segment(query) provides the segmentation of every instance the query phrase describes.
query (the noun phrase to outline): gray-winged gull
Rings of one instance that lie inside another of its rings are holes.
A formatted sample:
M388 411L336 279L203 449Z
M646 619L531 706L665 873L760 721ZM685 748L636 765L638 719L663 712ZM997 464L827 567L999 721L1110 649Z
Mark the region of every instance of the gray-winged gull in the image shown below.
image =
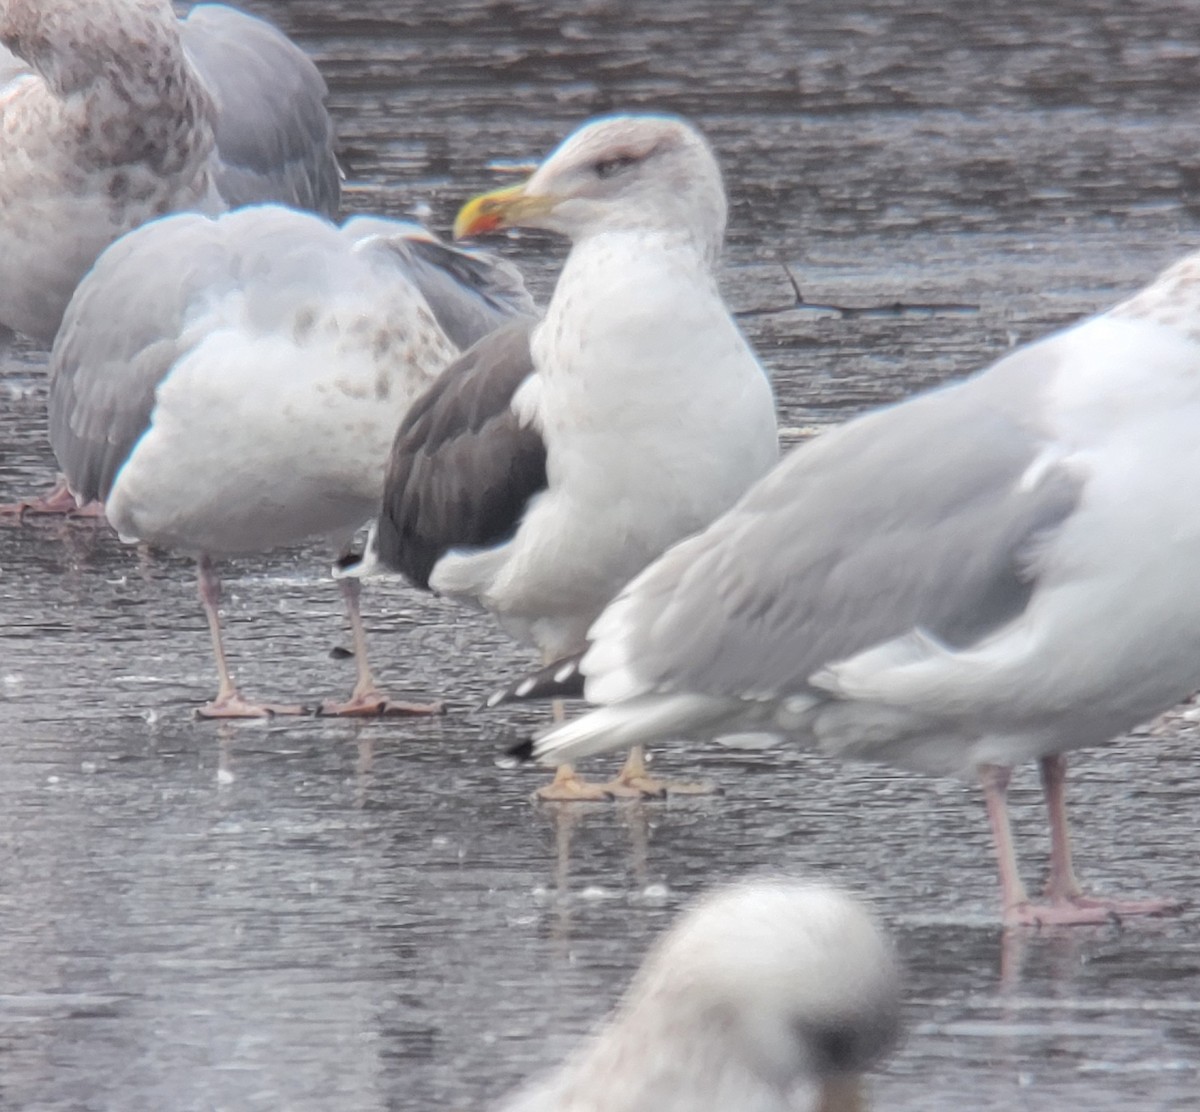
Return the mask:
M978 776L983 784L999 862L1004 915L1008 922L1089 923L1119 914L1162 912L1173 905L1161 900L1122 901L1085 896L1073 873L1064 802L1065 755L1069 750L1103 743L1179 702L1200 686L1200 532L1194 505L1200 465L1200 253L1171 267L1142 292L1105 313L1015 352L973 378L856 419L798 448L712 527L672 549L628 586L594 624L581 666L587 698L602 707L538 739L532 751L551 764L669 736L713 737L748 731L767 731L839 756L875 759L934 774ZM1007 817L1006 790L1012 765L1038 759L1052 828L1046 903L1031 903L1020 880Z
M0 93L0 324L49 344L73 290L104 247L129 230L171 211L216 212L245 203L272 200L336 215L340 175L332 152L332 126L323 104L327 87L313 63L280 32L261 20L221 5L199 5L180 23L167 0L7 0L0 8L0 40L32 67L32 74L15 77Z
M340 551L378 508L388 450L406 407L460 351L499 323L534 309L518 273L500 260L442 245L416 226L358 217L339 229L322 218L275 206L256 206L220 216L174 215L143 226L106 250L80 285L68 308L51 356L50 429L54 451L76 497L103 499L109 521L124 539L198 554L201 593L213 636L221 687L204 715L240 716L287 709L245 702L230 679L221 645L213 556L258 552L313 536L328 536ZM348 703L326 708L329 712L372 714L423 710L418 706L392 703L376 690L367 664L358 609L358 584L342 582L355 640L360 679Z
M714 273L725 226L726 202L719 169L707 142L683 120L659 115L621 115L590 121L565 140L525 184L480 196L462 208L454 229L457 237L517 226L543 228L569 236L573 244L544 318L529 330L490 336L443 376L412 410L395 438L379 522L363 567L399 570L415 583L488 610L514 636L539 648L545 661L582 648L588 626L623 583L675 542L711 522L778 460L775 407L769 380L721 299ZM562 771L542 798L567 800L662 792L663 786L646 777L638 750L614 784L589 785Z
M900 975L895 955L881 928L857 901L833 889L785 881L755 881L720 890L691 907L654 948L609 1021L554 1074L535 1082L500 1103L499 1112L862 1112L861 1076L893 1043L900 1027Z

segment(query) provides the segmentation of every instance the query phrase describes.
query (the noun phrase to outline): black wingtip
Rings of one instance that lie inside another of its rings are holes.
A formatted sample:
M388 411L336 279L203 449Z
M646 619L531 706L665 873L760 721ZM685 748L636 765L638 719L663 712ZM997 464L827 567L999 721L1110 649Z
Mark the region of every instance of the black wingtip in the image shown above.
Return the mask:
M584 654L580 652L571 656L563 658L524 676L515 682L490 694L481 706L486 710L510 703L552 699L581 698L584 694L585 679L580 669L580 662Z
M515 758L522 763L528 763L534 761L534 741L531 737L521 741L509 748L508 755Z

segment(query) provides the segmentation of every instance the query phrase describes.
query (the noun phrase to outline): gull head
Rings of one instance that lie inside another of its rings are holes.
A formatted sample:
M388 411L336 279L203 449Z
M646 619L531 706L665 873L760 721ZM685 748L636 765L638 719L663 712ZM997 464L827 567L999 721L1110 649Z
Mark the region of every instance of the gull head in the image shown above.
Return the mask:
M726 201L719 167L708 143L694 127L678 117L653 114L626 114L600 118L587 123L567 138L522 185L485 194L465 204L456 221L454 235L460 238L512 227L542 228L563 234L575 240L610 231L662 232L695 241L707 258L715 259L724 236Z
M682 1042L719 1047L764 1083L785 1092L804 1085L819 1092L819 1109L859 1109L858 1076L895 1041L900 1025L900 972L892 947L872 915L853 898L832 888L779 880L747 882L721 891L697 904L659 944L632 988L623 1010L632 1024L640 1008L671 1018L668 1029Z

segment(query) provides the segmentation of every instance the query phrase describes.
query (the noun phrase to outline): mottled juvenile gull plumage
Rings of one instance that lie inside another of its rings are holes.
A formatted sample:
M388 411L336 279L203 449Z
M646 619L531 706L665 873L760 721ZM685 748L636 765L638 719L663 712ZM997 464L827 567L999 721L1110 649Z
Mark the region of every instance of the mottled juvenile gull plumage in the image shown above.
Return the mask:
M213 556L258 552L313 536L328 536L340 551L378 508L388 448L407 406L465 346L509 318L534 310L518 273L502 261L448 247L412 225L371 218L353 219L340 229L320 218L276 206L244 208L215 219L182 214L149 223L111 246L77 289L51 355L51 443L76 497L104 500L109 521L123 538L195 553L220 676L219 696L202 713L226 716L262 713L265 707L242 700L227 671L221 646ZM327 709L343 713L381 713L422 708L390 703L376 688L367 665L355 580L342 582L354 636L360 678L349 703Z
M775 462L778 452L773 397L765 374L722 301L714 274L725 225L725 196L715 158L699 132L678 118L632 114L591 121L567 139L525 184L476 198L458 216L457 236L519 225L559 231L574 243L544 317L529 333L494 335L445 374L400 427L392 453L380 519L366 567L381 563L423 586L490 611L511 633L550 659L582 647L588 626L619 587L671 544L709 523ZM617 792L662 791L647 779L637 753L618 784L593 788L561 775L545 799L606 798Z
M32 72L0 90L0 325L50 343L74 288L102 250L122 234L172 210L212 213L249 201L274 200L336 215L339 187L332 147L332 128L324 108L325 84L311 61L277 30L260 20L220 5L200 5L181 25L167 0L6 0L0 7L0 41L28 64Z
M631 584L594 624L582 663L587 697L601 708L540 738L535 753L553 763L669 735L708 736L764 730L838 755L882 760L936 774L978 775L983 782L999 860L1005 918L1011 922L1074 923L1169 909L1165 900L1119 901L1085 896L1073 874L1063 795L1066 751L1108 741L1178 702L1200 687L1200 528L1194 507L1200 464L1200 253L1170 268L1138 295L1101 315L1019 350L964 382L864 416L797 449L720 521L670 551ZM1019 878L1004 802L1010 768L1030 758L1040 760L1053 838L1045 905L1031 903Z
M880 927L854 899L833 889L785 881L756 881L717 891L688 910L652 951L608 1023L578 1049L556 1073L517 1092L499 1105L495 1112L862 1112L861 1075L892 1045L900 1024L900 979L896 959Z

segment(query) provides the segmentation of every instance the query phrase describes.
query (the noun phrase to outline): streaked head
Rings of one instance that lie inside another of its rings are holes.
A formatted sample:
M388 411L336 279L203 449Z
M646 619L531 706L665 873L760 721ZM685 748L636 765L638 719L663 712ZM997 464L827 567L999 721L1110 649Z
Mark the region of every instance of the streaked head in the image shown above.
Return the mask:
M455 223L456 239L516 226L547 229L578 239L601 232L626 229L667 231L693 237L707 256L716 259L724 234L726 203L719 167L705 139L688 122L673 116L629 114L599 118L584 125L567 138L524 184L478 196L463 207Z
M146 64L146 59L159 51L180 52L178 25L169 0L124 0L120 4L95 0L5 0L0 5L0 42L36 69L58 95L65 95L84 88L101 76L110 76L127 68Z

